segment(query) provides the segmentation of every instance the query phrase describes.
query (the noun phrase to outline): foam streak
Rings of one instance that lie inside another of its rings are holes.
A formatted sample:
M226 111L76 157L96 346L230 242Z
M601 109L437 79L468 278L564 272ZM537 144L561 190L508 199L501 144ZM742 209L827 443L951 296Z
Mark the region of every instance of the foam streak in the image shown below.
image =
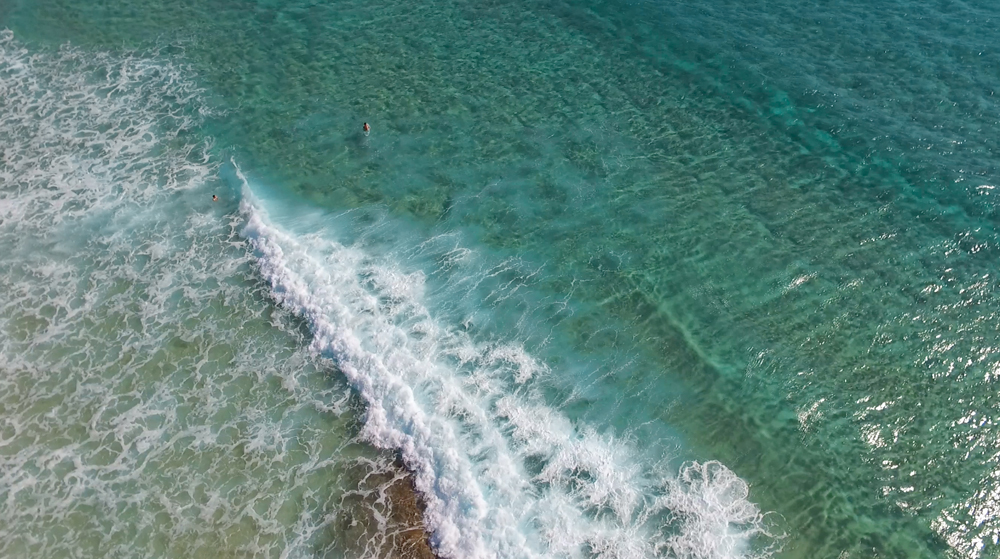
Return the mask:
M277 302L307 320L313 334L312 351L332 358L367 404L364 432L368 440L379 447L399 450L427 504L426 519L439 555L450 558L565 557L642 558L668 554L683 557L738 557L751 555L751 540L766 535L760 510L747 500L747 485L720 463L690 464L679 477L660 474L631 445L585 425L576 425L544 401L532 385L551 372L515 342L479 341L460 327L442 322L424 305L424 273L405 273L389 258L375 258L361 249L338 243L327 217L296 208L295 223L309 234L291 234L268 215L269 203L256 198L244 174L236 167L242 197L243 233L252 246L261 273ZM485 265L479 273L487 277L493 268Z

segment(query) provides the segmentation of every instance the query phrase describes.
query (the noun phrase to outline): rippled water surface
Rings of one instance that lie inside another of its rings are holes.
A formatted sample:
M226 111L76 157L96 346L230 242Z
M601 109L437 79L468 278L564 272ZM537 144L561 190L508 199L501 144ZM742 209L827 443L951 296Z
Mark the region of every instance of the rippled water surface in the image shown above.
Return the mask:
M989 3L637 2L185 2L25 0L0 7L0 135L7 138L0 170L0 341L0 502L9 527L0 528L0 550L10 556L193 556L356 557L389 554L401 529L386 518L402 480L397 458L412 473L433 547L443 557L990 557L998 554L996 388L1000 359L996 288L998 11Z

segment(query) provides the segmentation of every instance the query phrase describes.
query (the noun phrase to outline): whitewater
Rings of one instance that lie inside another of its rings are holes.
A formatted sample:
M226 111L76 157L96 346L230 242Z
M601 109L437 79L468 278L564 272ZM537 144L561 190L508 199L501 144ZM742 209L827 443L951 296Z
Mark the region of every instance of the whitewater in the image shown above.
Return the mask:
M1000 550L1000 399L1000 271L997 7L991 2L742 1L412 0L124 0L110 3L17 0L0 3L0 514L0 555L15 557L687 557L926 557L986 559Z
M763 532L761 512L747 500L747 486L720 463L688 464L676 478L642 463L631 445L600 434L590 426L576 426L545 402L531 380L551 373L514 342L478 342L457 324L440 324L422 303L426 279L421 271L406 273L397 266L337 243L322 214L309 216L304 209L281 211L308 235L293 236L273 226L237 166L235 173L244 192L240 210L248 223L241 233L250 240L263 276L277 301L308 321L314 336L311 351L331 357L366 402L364 437L380 447L400 450L428 504L427 518L440 554L450 557L574 556L585 550L606 557L647 557L668 549L680 556L729 557L746 553L746 539ZM479 285L504 272L499 266L488 267L450 240L430 239L422 251L438 251L435 260L445 262L458 285L438 287L461 295L467 283ZM508 298L518 285L499 283L485 300Z
M456 300L482 293L483 301L503 301L530 287L530 272L514 261L493 262L465 246L460 232L421 241L386 232L391 217L360 227L347 214L331 214L253 186L234 160L220 162L209 137L199 141L196 129L213 110L183 64L133 55L94 54L68 46L56 53L32 54L6 30L2 38L3 135L15 141L4 147L2 225L6 294L3 310L3 516L13 519L0 538L5 554L74 555L74 550L97 554L142 548L152 552L193 551L250 517L260 532L237 549L295 557L326 521L307 509L289 518L281 492L300 490L299 476L316 476L340 458L317 451L295 456L313 445L299 429L320 429L296 414L340 416L348 396L334 388L308 393L327 374L342 375L363 402L358 439L401 456L426 507L424 517L435 551L442 557L715 557L749 557L751 539L767 535L762 512L748 500L748 486L719 462L647 463L632 440L567 417L545 399L545 378L559 374L511 338L479 333L469 317L435 311L429 300ZM256 480L221 457L236 451L245 454ZM265 410L235 412L258 398L281 400ZM212 203L208 194L228 187L229 212ZM166 523L187 545L157 543ZM437 270L403 266L400 260L437 263ZM256 382L281 391L279 396L262 396ZM278 304L271 310L258 285ZM490 323L488 307L474 321ZM282 471L298 458L294 476ZM298 318L309 332L296 332Z

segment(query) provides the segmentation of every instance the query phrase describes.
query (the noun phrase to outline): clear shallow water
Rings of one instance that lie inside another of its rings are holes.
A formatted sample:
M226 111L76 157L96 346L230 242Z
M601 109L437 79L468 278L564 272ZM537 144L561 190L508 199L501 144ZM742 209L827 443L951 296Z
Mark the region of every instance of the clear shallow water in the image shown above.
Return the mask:
M402 474L392 455L376 453L355 438L358 403L330 364L306 352L308 334L291 315L272 305L259 283L228 207L203 203L218 184L205 139L190 136L208 112L184 66L136 57L101 54L68 48L42 55L31 55L7 30L0 37L3 155L0 237L6 252L2 264L4 295L0 312L0 490L3 496L0 554L11 557L158 556L209 557L383 554L393 549L393 532L409 528L393 521L391 505L379 496L394 491Z
M364 402L362 437L378 446L400 449L428 501L428 520L444 555L718 556L778 552L783 557L995 555L995 397L994 195L997 56L993 7L971 3L927 7L895 2L874 13L866 4L519 4L513 3L143 4L79 7L72 3L32 2L10 8L5 23L40 52L66 40L92 54L138 47L144 58L179 62L206 109L195 126L159 121L161 128L190 130L173 150L215 139L192 182L189 207L167 200L172 222L187 223L210 191L229 186L211 227L226 225L232 260L245 263L237 292L270 309L269 294L292 316L286 351L330 361L342 371L328 377L321 366L308 378L349 383ZM52 293L11 299L10 341L27 314L42 320ZM225 335L276 336L269 323L250 328L220 325ZM66 375L68 368L39 354L24 362ZM25 186L7 197L11 208L31 204ZM233 475L228 466L210 470L222 485ZM173 359L179 377L189 378L193 366ZM36 348L38 332L26 329L20 341ZM275 532L310 533L282 520ZM108 327L104 344L118 348L117 329ZM35 269L15 256L9 269ZM373 123L370 137L359 134L360 121ZM141 252L142 235L122 241ZM329 405L326 391L304 391ZM354 488L334 475L329 487ZM170 346L164 333L148 347ZM150 177L174 173L153 165ZM161 156L159 144L138 147Z

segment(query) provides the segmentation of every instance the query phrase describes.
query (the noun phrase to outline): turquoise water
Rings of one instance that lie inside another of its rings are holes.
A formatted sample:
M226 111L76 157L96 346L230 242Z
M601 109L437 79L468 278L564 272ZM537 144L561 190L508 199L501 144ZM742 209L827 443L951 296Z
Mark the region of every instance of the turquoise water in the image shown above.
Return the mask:
M116 4L35 0L1 5L0 130L8 139L0 172L3 294L0 411L0 494L10 526L0 533L0 550L10 556L372 556L395 530L366 515L371 471L392 479L395 454L412 470L434 546L443 557L988 557L997 555L997 409L996 246L997 9L989 4L713 2L694 3L484 2L127 2Z

